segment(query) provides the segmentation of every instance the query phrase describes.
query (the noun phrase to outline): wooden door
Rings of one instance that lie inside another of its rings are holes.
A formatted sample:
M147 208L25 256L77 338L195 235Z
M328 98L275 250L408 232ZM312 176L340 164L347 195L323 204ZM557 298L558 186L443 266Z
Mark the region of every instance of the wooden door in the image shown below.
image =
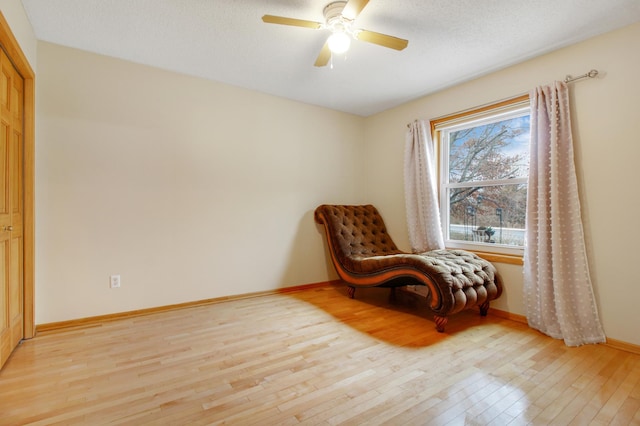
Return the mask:
M23 279L24 245L23 232L24 228L23 133L23 116L24 82L4 51L0 51L0 368L23 337Z

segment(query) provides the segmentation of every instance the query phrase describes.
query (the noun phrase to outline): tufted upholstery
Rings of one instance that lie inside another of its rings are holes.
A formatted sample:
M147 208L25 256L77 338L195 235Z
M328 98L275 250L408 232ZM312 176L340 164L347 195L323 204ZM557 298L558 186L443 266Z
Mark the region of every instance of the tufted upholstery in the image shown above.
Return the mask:
M399 250L388 233L383 220L376 208L371 205L350 206L344 205L320 205L315 212L315 221L324 226L333 263L339 275L350 287L380 286L424 285L429 288L430 306L436 316L446 324L446 316L479 305L482 313L486 314L489 302L500 296L502 289L494 266L489 262L468 251L460 250L436 250L418 254L408 253Z

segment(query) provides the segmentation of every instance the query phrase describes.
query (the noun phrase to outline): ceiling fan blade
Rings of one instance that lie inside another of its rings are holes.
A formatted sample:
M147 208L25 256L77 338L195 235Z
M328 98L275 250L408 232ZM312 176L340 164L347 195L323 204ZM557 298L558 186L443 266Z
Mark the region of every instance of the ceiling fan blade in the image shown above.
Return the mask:
M356 38L363 41L379 45L385 47L397 50L402 50L408 46L408 40L403 39L388 35L366 30L359 30L356 34Z
M322 67L327 65L331 57L331 52L328 45L328 42L326 42L320 52L314 64L314 66L318 67Z
M353 20L357 17L367 4L368 4L369 0L348 0L348 1L344 8L342 12L342 16L349 20Z
M302 27L314 29L319 29L324 25L314 21L303 20L292 18L283 17L270 15L264 15L262 18L263 22L267 23L285 25Z

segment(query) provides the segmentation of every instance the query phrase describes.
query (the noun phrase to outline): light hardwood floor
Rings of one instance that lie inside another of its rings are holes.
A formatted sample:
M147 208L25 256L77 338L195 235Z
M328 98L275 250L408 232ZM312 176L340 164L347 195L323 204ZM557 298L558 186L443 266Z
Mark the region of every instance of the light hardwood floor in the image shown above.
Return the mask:
M444 334L438 334L421 301L405 295L394 304L387 303L385 289L358 290L355 301L348 298L344 287L332 286L285 294L264 296L108 322L98 326L43 333L19 346L0 374L0 424L123 424L192 425L225 423L246 425L339 424L439 425L574 424L640 424L640 356L601 345L572 348L529 329L526 325L489 315L483 319L475 311L453 315Z

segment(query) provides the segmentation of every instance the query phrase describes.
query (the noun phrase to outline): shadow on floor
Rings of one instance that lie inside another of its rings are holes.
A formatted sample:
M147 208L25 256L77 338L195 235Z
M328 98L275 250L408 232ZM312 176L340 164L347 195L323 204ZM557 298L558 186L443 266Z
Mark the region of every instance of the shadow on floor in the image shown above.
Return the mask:
M424 297L398 289L394 300L390 300L390 288L358 288L353 299L349 298L347 285L337 284L288 294L288 296L310 303L352 328L380 340L400 346L415 347L428 346L446 339L450 336L464 334L472 338L476 327L489 327L505 320L493 317L481 317L478 310L468 310L452 315L449 319L445 333L437 333L433 316ZM416 329L423 330L416 334Z

